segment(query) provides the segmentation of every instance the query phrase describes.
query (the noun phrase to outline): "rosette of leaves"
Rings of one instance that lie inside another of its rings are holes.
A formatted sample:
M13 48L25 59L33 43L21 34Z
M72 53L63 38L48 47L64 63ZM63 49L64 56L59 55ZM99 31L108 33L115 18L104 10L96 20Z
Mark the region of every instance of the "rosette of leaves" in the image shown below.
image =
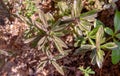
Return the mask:
M43 52L47 54L48 57L47 62L45 60L44 64L46 64L49 60L51 64L53 64L60 74L61 72L62 76L64 74L62 68L60 67L59 66L56 61L56 60L52 54L51 53L55 52L53 51L56 50L57 50L61 53L58 55L63 56L64 56L67 54L68 50L64 50L69 48L68 47L61 38L63 36L69 33L71 31L66 29L71 21L75 20L73 19L63 20L59 19L59 20L55 22L54 20L46 20L49 19L43 11L39 10L38 12L39 14L39 18L36 20L35 21L29 18L21 18L22 20L26 22L26 24L30 25L31 26L35 26L37 30L36 30L35 34L36 32L35 36L30 36L32 37L26 40L25 39L25 43L31 43L33 46L38 48L38 50L42 50ZM32 30L31 33L33 33ZM52 55L49 55L50 53Z
M36 36L25 41L26 43L33 42L37 41L36 45L38 48L38 50L42 50L40 49L44 50L42 48L46 46L49 47L47 46L52 46L52 44L54 48L54 44L55 45L59 52L63 55L66 53L63 51L63 48L67 48L67 45L62 41L60 37L65 35L67 32L68 34L67 30L64 29L68 26L66 25L62 24L61 26L62 22L63 21L59 20L53 24L52 22L49 22L45 19L47 19L44 13L40 10L39 13L39 19L41 20L37 21L31 21L31 23L29 21L29 24L31 24L35 26L37 27L39 31L38 30L37 36Z

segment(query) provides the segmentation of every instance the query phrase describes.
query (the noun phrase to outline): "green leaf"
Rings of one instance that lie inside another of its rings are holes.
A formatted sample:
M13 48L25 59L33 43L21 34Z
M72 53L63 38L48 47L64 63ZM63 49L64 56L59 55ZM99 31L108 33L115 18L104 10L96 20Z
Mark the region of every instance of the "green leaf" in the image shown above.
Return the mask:
M87 44L85 45L81 45L81 47L75 50L74 54L76 55L77 54L82 54L80 55L87 53L85 52L93 50L95 46Z
M90 31L91 30L91 26L88 26L91 24L86 20L81 20L78 24L79 28L84 31Z
M81 50L92 50L95 46L87 44L85 45L81 45L80 49L81 47Z
M38 37L33 37L28 39L27 39L23 42L25 43L29 43L36 39Z
M97 13L97 10L91 10L85 13L83 13L79 16L81 17L85 17L90 16Z
M96 47L98 51L100 49L100 45L103 40L104 33L103 26L100 26L96 34Z
M48 12L48 14L47 12L45 16L48 21L54 21L55 20L52 14L53 13Z
M112 50L112 62L113 64L117 64L120 60L120 42L117 42L118 47L116 49Z
M96 34L99 28L99 27L100 26L96 27L88 33L88 36L91 38L95 39Z
M67 25L68 27L68 23L69 24L74 21L75 21L75 18L69 18L67 19L62 19L64 20L59 19L56 23L52 25L52 29L50 30L57 32L55 31L60 31L64 30Z
M69 24L73 22L77 19L79 19L79 17L73 17L71 18L67 17L63 17L65 18L61 19L61 21L60 25L66 24ZM64 25L64 26L65 26L66 25Z
M38 46L38 50L40 50L46 47L45 45L47 42L46 38L40 46Z
M39 17L43 24L46 29L48 27L48 23L44 13L42 10L39 10Z
M59 38L57 36L53 36L53 37L59 44L61 46L65 48L68 48L66 44Z
M54 66L59 73L64 76L64 72L61 66L60 66L54 61L52 61L53 66Z
M72 17L79 17L80 15L80 13L83 7L81 1L82 0L74 0L72 10Z
M108 27L106 29L105 27L105 32L109 35L113 35L114 34L112 29Z
M96 60L97 64L99 68L102 68L102 64L104 59L104 54L105 56L104 51L100 50L97 51Z
M89 76L89 74L85 73L85 76Z
M108 42L108 43L101 45L101 48L105 49L103 48L112 49L110 50L117 48L118 46L113 42Z
M115 33L118 33L116 32L120 30L120 12L118 11L116 11L114 19L114 23Z
M34 24L41 32L45 32L46 30L47 29L43 26L45 25L43 25L39 22L35 21Z
M60 43L55 40L53 40L55 44L55 45L60 53L63 55L66 53L64 52L62 46L59 44Z
M39 40L37 45L39 46L42 45L46 38L46 36L44 36Z
M41 63L37 66L38 70L42 70L45 66L47 62L48 61L41 61L43 62L39 62Z
M52 28L52 32L53 30L55 32L64 30L66 26L64 25L62 26L56 26Z
M93 50L90 56L91 60L92 58L91 62L94 66L96 63L96 55L97 53L96 48L94 49Z
M118 35L115 35L116 38L120 39L120 33L116 34Z
M88 38L90 43L90 44L95 45L95 42L90 38Z
M99 20L95 20L94 25L94 27L97 27L102 25L103 26L105 25Z
M89 74L95 74L95 72L94 71L90 71Z
M86 76L90 76L90 74L95 74L94 70L93 72L92 69L89 67L88 66L85 70L82 65L81 67L77 68L82 71L82 73Z
M63 32L54 32L54 35L60 37L65 36L65 33Z
M60 2L59 0L57 4L60 10L61 11L59 11L62 16L63 13L63 15L67 13L69 9L67 3L67 2L61 0ZM63 8L63 6L64 6L64 7Z
M55 26L59 26L61 22L61 20L59 18L52 26L52 30Z

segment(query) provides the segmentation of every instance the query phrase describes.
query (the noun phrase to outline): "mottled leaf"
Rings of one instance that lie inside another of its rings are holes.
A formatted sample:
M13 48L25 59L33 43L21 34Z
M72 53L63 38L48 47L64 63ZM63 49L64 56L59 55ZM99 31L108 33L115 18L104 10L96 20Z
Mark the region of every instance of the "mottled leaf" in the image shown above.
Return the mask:
M96 61L99 68L102 68L102 64L104 60L104 54L105 56L104 51L100 50L98 50L96 56Z
M92 30L91 29L90 23L86 20L81 20L80 24L79 22L78 25L79 26L81 30L88 31Z
M105 27L105 32L109 35L113 35L114 34L112 29L108 27L106 29Z
M47 29L43 26L45 25L43 25L39 22L35 21L35 26L41 31L47 31Z
M72 13L72 16L75 17L79 17L80 15L80 13L83 7L82 6L81 0L74 0L72 10L71 9Z
M66 53L63 51L63 49L61 45L59 45L59 43L55 40L53 40L59 52L63 55Z
M46 36L44 36L39 40L37 45L39 46L42 45L46 38Z
M98 51L100 49L100 45L103 40L104 33L103 26L100 26L96 34L96 47Z
M44 12L41 10L39 10L39 17L43 24L46 29L48 27L48 23L46 19L47 19L45 16Z
M96 27L88 33L89 37L95 39L96 34L99 28L99 27L100 26Z
M38 71L43 69L45 66L47 62L48 61L44 61L40 62L41 63L37 66L38 70L37 68Z
M38 50L43 49L41 48L45 47L46 42L47 44L47 40L43 40L45 41L39 46L38 45Z
M117 48L118 46L113 42L109 42L107 43L106 43L102 45L101 44L101 48L102 48L105 49L103 48L112 49L110 50Z
M54 61L52 61L53 66L54 66L59 73L64 76L64 72L61 66L58 65L60 64L58 64Z
M58 43L61 47L63 47L68 48L66 44L59 38L57 36L53 36L54 38Z
M29 43L36 39L38 37L34 37L32 38L27 39L23 42L25 43Z
M103 26L105 25L99 20L95 20L94 25L94 27L98 27L102 25Z

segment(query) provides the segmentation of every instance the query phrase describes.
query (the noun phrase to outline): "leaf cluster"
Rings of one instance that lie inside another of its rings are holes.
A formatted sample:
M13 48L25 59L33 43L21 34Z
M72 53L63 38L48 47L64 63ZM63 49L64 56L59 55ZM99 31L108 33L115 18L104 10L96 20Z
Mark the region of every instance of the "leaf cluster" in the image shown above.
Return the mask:
M82 13L83 7L84 9L83 1L81 0L75 0L67 2L65 1L56 1L56 5L57 11L45 13L42 10L38 9L37 10L32 6L28 5L27 8L30 12L26 12L28 13L27 16L20 16L21 20L22 20L27 24L30 26L26 34L26 38L25 43L30 43L39 50L40 50L47 55L47 59L43 60L38 67L41 69L45 67L48 63L53 65L60 74L64 75L64 72L62 68L57 62L57 60L67 56L70 51L70 50L65 42L62 38L62 37L67 35L70 34L73 36L75 42L74 43L74 47L78 47L79 48L75 50L74 54L79 54L84 55L87 51L91 51L91 63L94 64L98 63L97 64L99 68L102 68L102 65L104 61L104 57L105 55L104 50L112 50L112 63L115 64L119 62L120 60L120 45L119 41L120 37L120 21L119 23L120 17L120 12L118 11L116 11L114 19L114 29L108 28L110 27L105 27L105 25L100 21L95 19L98 11L99 13L101 7L100 7L97 9L89 10L88 12ZM92 73L93 75L93 73L90 68L85 69L81 68L80 68L85 74L87 76ZM35 10L38 15L37 19L33 19L30 17L33 13ZM57 55L52 54L57 50ZM110 35L108 36L108 38L106 34ZM57 15L57 19L56 17Z

